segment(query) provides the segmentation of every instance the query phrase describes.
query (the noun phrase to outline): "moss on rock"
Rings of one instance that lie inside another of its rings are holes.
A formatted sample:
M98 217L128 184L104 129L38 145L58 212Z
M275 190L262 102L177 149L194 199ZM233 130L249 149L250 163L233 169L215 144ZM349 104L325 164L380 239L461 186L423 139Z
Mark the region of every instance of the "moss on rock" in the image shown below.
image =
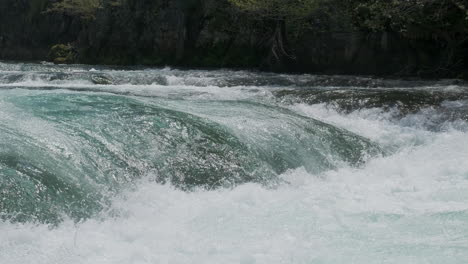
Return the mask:
M76 51L75 50L71 44L59 44L52 46L49 53L49 60L55 63L56 64L70 64L75 62L76 55Z

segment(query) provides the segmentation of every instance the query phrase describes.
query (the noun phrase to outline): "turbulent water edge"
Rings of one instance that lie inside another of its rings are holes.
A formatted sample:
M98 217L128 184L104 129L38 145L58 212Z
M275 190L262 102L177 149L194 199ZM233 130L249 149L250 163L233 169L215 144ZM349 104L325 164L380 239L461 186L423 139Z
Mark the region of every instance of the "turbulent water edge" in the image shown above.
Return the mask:
M73 66L41 64L0 63L0 263L442 263L464 263L468 256L468 87L454 79L436 82L387 80L338 76L290 75L221 70L216 71Z

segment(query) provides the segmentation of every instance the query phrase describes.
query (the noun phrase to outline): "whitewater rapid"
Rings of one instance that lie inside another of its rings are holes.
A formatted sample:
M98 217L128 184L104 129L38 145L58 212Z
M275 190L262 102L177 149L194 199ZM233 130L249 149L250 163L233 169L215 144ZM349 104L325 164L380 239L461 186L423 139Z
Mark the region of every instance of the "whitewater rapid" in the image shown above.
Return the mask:
M0 70L0 217L0 263L331 263L467 263L468 257L468 88L461 84L388 82L371 78L363 80L365 84L374 83L376 87L357 87L354 80L346 86L344 77L296 76L233 71L184 71L168 69L114 69L85 66L59 66L36 64L2 63ZM53 184L42 180L53 175Z

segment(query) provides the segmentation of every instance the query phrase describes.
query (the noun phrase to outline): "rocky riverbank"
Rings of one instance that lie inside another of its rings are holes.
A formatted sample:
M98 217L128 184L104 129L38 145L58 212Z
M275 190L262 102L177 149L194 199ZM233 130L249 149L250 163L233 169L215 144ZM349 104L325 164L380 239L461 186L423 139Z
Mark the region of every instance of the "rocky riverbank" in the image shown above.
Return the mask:
M317 9L304 20L284 19L278 35L278 21L259 17L239 9L228 0L157 0L102 0L5 0L0 2L0 60L49 60L58 63L78 63L132 65L165 65L195 67L231 67L254 68L271 71L303 72L333 74L345 74L464 78L468 78L468 29L465 17L466 8L455 0L432 1L425 0L411 7L417 11L396 17L393 13L404 7L381 4L377 1L358 1L352 4L344 4L343 0L321 1ZM282 52L278 53L278 38L281 38ZM432 19L434 26L428 28ZM415 19L408 20L409 15Z

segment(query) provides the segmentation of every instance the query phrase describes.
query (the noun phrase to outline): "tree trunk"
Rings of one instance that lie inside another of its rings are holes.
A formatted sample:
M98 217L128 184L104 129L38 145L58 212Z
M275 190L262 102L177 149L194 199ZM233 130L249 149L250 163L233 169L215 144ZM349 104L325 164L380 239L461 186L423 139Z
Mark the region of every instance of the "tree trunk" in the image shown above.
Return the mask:
M277 63L282 63L285 59L290 60L294 60L295 58L289 50L287 39L286 28L286 23L285 19L279 19L275 21L275 28L274 33L270 41L271 49L271 54L276 62Z

